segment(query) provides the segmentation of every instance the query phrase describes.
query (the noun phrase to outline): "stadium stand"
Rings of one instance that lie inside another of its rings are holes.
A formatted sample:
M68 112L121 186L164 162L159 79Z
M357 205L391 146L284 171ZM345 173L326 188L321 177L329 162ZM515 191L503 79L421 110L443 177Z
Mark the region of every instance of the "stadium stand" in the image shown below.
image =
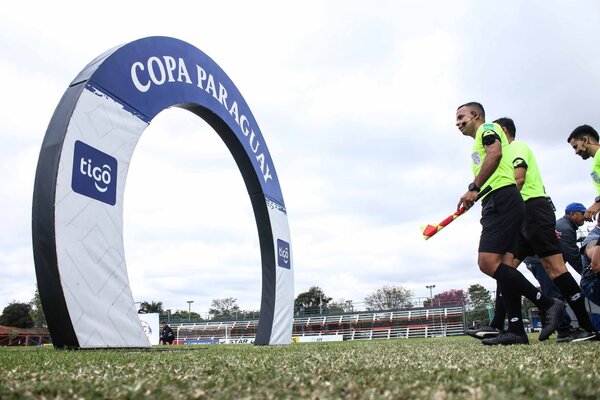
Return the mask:
M23 329L12 327L0 326L0 346L36 346L46 344L51 342L48 330L35 328L31 329Z
M462 305L454 306L453 305L428 308L415 308L399 310L381 311L365 311L332 315L315 315L296 317L293 322L293 336L304 337L330 335L342 335L344 340L363 340L405 338L417 338L462 335L465 329L465 312ZM176 335L176 343L182 344L186 342L211 341L238 339L254 339L259 320L248 320L246 321L211 321L173 325Z

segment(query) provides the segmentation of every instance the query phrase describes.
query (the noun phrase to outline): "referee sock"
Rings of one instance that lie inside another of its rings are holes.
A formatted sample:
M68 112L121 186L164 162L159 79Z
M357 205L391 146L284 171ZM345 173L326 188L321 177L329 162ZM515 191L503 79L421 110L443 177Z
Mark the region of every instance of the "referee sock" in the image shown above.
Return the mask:
M591 322L585 306L585 299L579 286L574 279L571 274L567 271L554 279L553 281L572 309L578 321L580 327L590 332L594 332L595 328Z
M552 306L554 302L553 299L544 295L532 285L530 281L525 278L517 269L501 263L497 269L493 277L502 284L503 291L503 295L505 295L507 289L509 290L514 290L519 294L524 296L536 305L541 310L545 310ZM504 296L505 304L506 305L508 299ZM509 311L507 305L507 313Z
M497 284L494 315L492 321L490 322L490 326L497 329L502 330L504 329L504 322L506 315L506 310L503 299L502 292L502 286L500 282L496 280Z
M525 332L522 318L521 303L521 295L509 285L502 285L502 292L503 290L502 298L506 313L508 317L508 327L506 331L517 334L524 334Z

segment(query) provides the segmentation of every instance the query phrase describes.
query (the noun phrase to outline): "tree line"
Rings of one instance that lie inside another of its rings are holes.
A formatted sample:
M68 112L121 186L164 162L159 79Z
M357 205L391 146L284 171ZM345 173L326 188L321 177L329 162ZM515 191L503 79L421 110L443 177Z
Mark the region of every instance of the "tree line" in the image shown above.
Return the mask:
M493 308L493 301L491 293L483 285L475 284L469 287L467 291L454 289L439 293L423 302L424 307L446 306L450 305L463 306L467 309L467 325L471 325L475 322L480 323L487 323L492 316L489 310ZM332 297L327 296L319 286L312 286L306 291L299 294L294 301L294 315L298 316L319 314L350 313L359 311L357 305L353 300L339 299L334 301ZM21 303L14 301L5 307L0 317L0 325L22 328L45 327L46 323L42 308L38 290L36 288L33 298L29 303ZM385 285L369 294L364 299L364 309L371 311L402 309L414 307L414 295L412 291L400 285ZM237 303L237 299L230 297L222 299L213 299L208 313L210 320L238 320L257 319L259 315L259 310L242 310ZM173 322L202 321L202 316L198 313L179 310L164 309L162 301L143 301L147 312L159 314L161 320ZM528 308L532 308L533 304L528 304Z
M488 310L493 307L492 293L480 284L474 284L469 287L467 291L454 289L449 290L439 293L423 302L423 307L447 306L464 306L467 311L467 324L471 325L475 321L479 323L489 321L490 317ZM336 301L326 295L320 287L314 285L309 290L298 295L294 303L295 316L318 314L345 313L354 312L357 304L350 300L341 299ZM415 299L412 291L400 285L386 285L367 295L364 299L364 307L367 311L390 310L411 308L415 306Z

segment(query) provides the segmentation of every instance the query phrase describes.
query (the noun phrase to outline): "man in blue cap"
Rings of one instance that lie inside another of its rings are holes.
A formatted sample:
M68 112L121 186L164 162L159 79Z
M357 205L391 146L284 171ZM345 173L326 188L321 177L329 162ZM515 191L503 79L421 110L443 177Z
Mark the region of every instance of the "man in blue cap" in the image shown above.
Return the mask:
M584 215L587 209L582 203L569 203L565 209L565 215L556 221L556 229L560 234L559 239L564 259L565 259L577 273L581 275L582 271L582 262L577 244L577 230L585 223Z

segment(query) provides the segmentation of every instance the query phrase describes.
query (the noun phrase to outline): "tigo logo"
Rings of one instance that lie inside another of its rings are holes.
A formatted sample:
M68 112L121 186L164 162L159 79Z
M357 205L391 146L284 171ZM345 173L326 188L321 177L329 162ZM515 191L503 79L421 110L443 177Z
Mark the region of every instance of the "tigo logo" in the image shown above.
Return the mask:
M73 191L88 197L92 198L110 205L115 205L116 201L117 165L117 159L80 141L76 141L75 144L73 164L72 185Z
M291 268L290 261L290 250L289 243L279 239L277 239L278 266L284 268L289 269Z

